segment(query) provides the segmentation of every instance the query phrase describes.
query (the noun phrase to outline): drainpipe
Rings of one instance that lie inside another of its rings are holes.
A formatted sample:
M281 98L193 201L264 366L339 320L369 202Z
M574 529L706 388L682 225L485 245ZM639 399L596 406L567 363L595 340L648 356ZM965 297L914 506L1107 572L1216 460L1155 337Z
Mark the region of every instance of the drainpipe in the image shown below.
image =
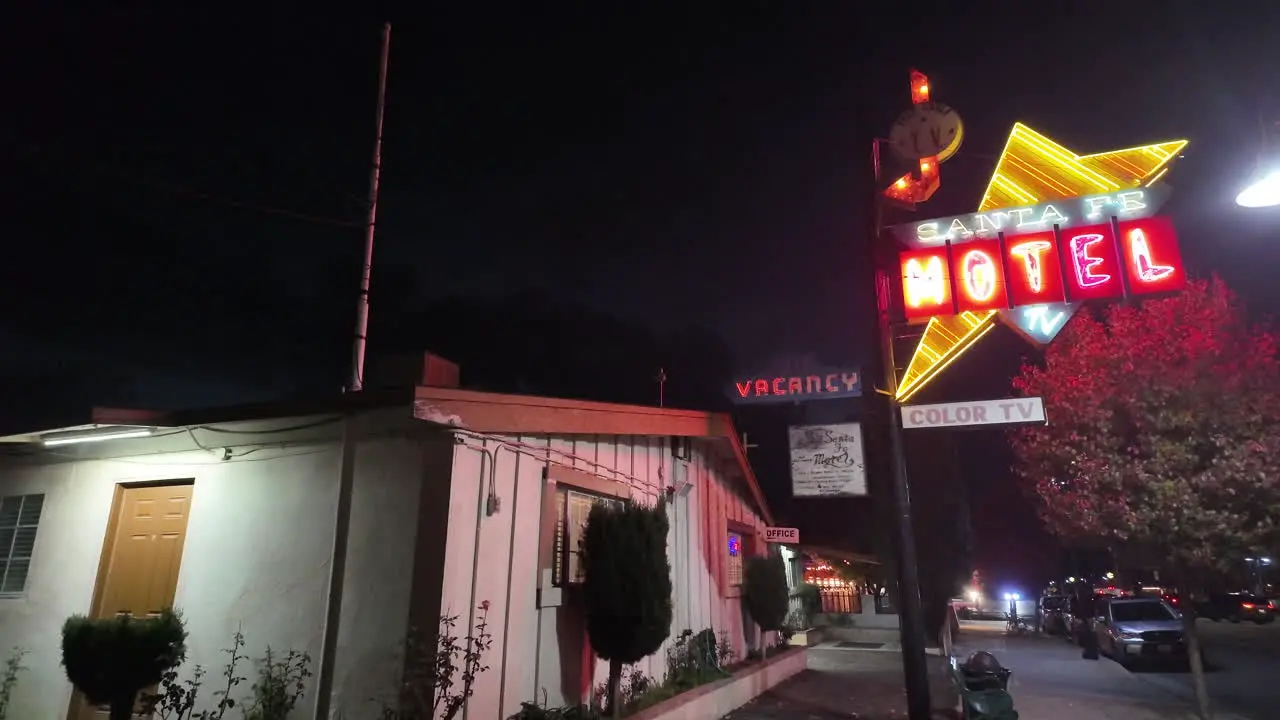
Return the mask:
M316 699L314 720L329 720L334 680L334 669L340 624L348 550L353 492L356 448L355 418L348 414L343 420L341 447L339 484L326 614L317 676Z

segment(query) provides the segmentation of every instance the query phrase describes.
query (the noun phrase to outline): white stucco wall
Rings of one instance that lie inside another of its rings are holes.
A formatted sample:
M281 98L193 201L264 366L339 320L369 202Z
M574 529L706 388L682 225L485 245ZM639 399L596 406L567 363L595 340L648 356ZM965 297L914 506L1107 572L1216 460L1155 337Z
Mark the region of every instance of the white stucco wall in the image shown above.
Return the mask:
M442 597L442 613L459 615L458 634L464 636L474 619L473 608L487 599L493 644L483 660L490 668L478 677L466 716L471 720L510 717L523 701L545 700L553 707L578 700L567 692L580 683L562 677L564 654L578 652L558 606L539 607L539 547L547 458L600 477L629 483L635 500L652 504L667 485L681 487L670 510L669 556L672 566L674 597L673 638L685 629L728 631L737 654L746 652L739 598L726 596L721 587L729 518L756 529L764 524L736 487L723 480L720 465L703 441L696 441L690 461L673 459L666 437L611 436L525 437L494 439L471 438L455 453ZM498 459L493 479L501 510L491 516L485 514L490 457ZM640 665L648 675L660 680L665 674L666 645ZM598 661L591 682L598 685L607 677L607 663Z
M303 650L319 661L332 549L340 450L337 440L302 442L285 446L252 445L245 435L220 440L237 444L236 452L255 450L242 458L223 461L202 450L20 467L0 465L0 495L42 493L46 495L25 598L0 599L0 653L16 645L30 650L8 716L28 720L64 718L72 691L60 665L60 628L68 615L89 611L116 483L194 478L194 488L175 604L185 617L189 633L187 669L198 663L206 667L206 698L212 693L234 631L242 629L250 657L259 657L269 643L275 651ZM415 439L381 437L362 441L358 445L350 551L335 681L335 707L347 706L349 719L375 714L368 698L388 695L398 683L399 646L405 630L422 454ZM298 717L309 717L314 700L314 678ZM149 440L118 441L144 451Z

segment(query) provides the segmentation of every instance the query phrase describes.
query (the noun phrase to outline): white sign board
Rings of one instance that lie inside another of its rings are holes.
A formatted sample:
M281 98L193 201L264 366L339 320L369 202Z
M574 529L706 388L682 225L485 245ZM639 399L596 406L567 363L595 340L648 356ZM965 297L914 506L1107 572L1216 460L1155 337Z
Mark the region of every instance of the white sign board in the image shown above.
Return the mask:
M767 543L795 544L799 544L799 533L797 528L769 527L765 527L765 539Z
M1047 420L1042 397L1029 397L980 401L901 406L902 428L909 429L1012 424L1046 424Z
M789 428L789 440L793 497L866 496L867 490L862 433L859 422L828 425L796 426Z

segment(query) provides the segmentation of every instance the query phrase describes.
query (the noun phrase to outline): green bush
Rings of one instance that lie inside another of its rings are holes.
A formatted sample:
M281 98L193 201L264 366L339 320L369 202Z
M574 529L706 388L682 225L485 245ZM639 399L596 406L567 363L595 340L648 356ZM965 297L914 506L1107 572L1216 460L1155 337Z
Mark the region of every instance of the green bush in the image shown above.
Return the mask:
M126 616L98 619L75 615L65 621L62 633L62 660L68 679L93 704L110 704L110 720L131 720L138 693L143 689L161 682L165 672L180 664L185 656L186 631L179 615L170 609L155 618L137 619Z
M673 615L671 569L667 554L668 520L663 505L651 507L629 504L619 508L598 504L590 512L582 544L582 560L584 571L583 596L585 600L587 629L593 651L610 662L608 685L609 712L616 715L619 688L623 666L637 662L658 650L669 635Z
M780 630L783 626L789 607L789 595L784 564L781 557L777 555L749 558L744 571L743 599L752 618L762 631L767 632Z

